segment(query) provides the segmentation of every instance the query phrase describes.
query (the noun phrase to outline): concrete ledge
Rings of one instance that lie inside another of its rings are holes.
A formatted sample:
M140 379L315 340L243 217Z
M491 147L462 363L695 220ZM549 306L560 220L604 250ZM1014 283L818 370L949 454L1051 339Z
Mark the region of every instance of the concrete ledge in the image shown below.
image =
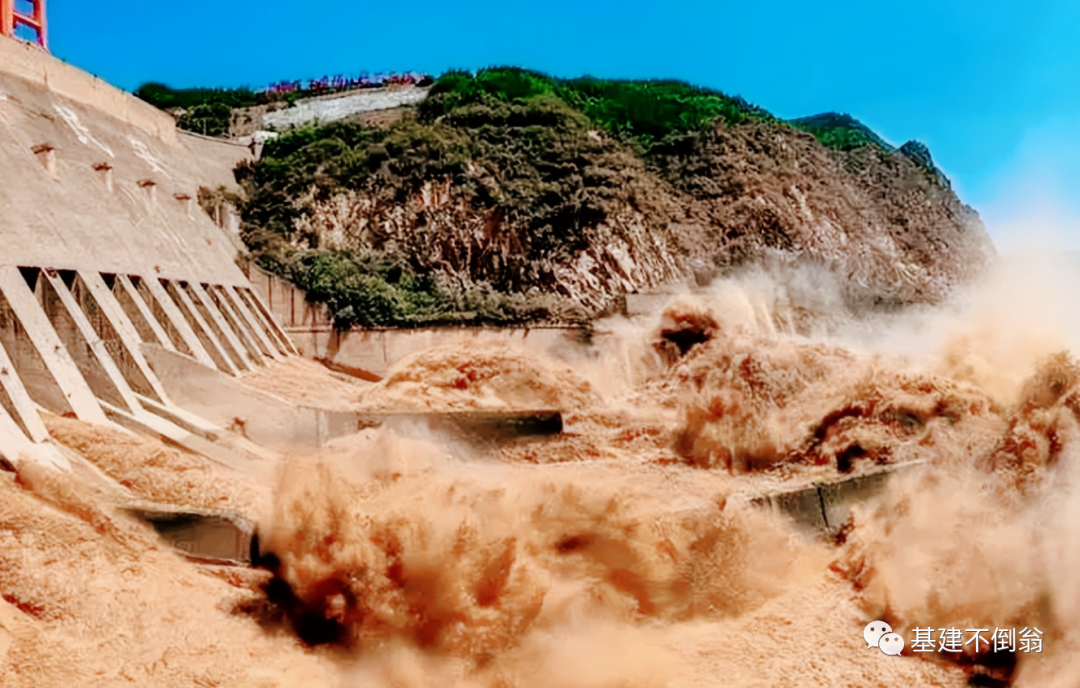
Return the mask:
M37 465L59 470L67 471L71 470L70 462L57 449L50 441L38 443L33 442L24 435L22 431L4 411L0 408L0 463L5 463L12 468L18 470L23 463L29 461Z
M0 407L0 459L4 462L6 470L17 469L22 457L31 448L32 443L9 415Z
M139 401L145 411L161 418L195 435L211 441L218 441L222 439L223 431L206 420L194 415L174 406L167 406L149 398L138 396Z
M419 425L432 432L452 434L462 434L482 439L503 440L520 437L541 437L559 435L563 430L562 413L557 410L510 410L488 411L476 410L441 412L394 412L366 415L372 425L381 424L394 428L406 429Z
M329 359L315 357L314 360L333 372L370 382L380 382L383 378L368 371L356 367L343 364Z
M109 420L122 427L133 432L154 438L166 443L205 457L234 470L243 471L249 467L247 459L228 448L175 424L160 416L144 411L133 414L102 402L102 407Z
M208 563L250 564L252 560L252 549L254 544L255 524L240 515L176 509L158 505L134 505L123 508L131 515L149 524L167 543L190 559Z
M174 403L185 410L224 428L233 430L255 443L283 451L318 449L330 439L354 433L371 424L359 414L298 406L265 392L249 387L231 376L203 365L191 358L151 344L143 344L143 352Z
M238 379L203 365L191 358L151 344L143 344L144 354L164 386L170 399L183 409L221 427L235 431L255 443L281 451L320 449L331 439L349 435L365 428L384 425L406 432L416 430L499 440L527 436L548 436L562 433L562 414L556 410L461 411L439 412L390 411L370 412L337 411L301 406L248 386Z
M852 505L875 498L883 492L892 476L899 472L912 470L926 464L924 460L885 466L862 475L814 484L809 487L757 496L750 500L756 505L767 508L777 513L785 513L798 523L820 533L832 536L837 535L849 517Z

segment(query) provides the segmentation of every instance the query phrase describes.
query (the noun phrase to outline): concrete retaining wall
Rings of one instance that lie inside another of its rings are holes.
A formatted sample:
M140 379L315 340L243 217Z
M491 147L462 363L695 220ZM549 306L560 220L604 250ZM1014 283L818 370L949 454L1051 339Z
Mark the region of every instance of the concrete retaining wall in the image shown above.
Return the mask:
M508 328L442 327L407 329L354 329L345 333L336 332L332 326L325 305L308 303L305 293L285 280L252 266L246 269L253 289L283 326L300 354L309 358L319 359L344 369L352 369L377 378L385 376L390 367L402 358L438 346L454 342L467 346L469 341L495 339L545 356L588 355L591 344L604 337L606 333L588 333L581 328L571 327Z
M310 358L321 359L346 368L355 368L383 378L394 364L406 357L435 347L455 343L463 347L469 347L471 342L494 340L548 357L582 356L589 355L590 345L584 338L586 333L578 328L438 328L370 330L356 329L346 333L337 333L331 328L294 328L289 331L290 337L302 355Z
M149 504L126 506L125 511L150 524L164 540L188 557L200 561L216 563L229 563L244 564L251 563L252 546L255 535L255 524L246 518L235 514L222 514L200 511L182 511Z
M253 289L277 321L287 330L295 328L329 328L330 324L329 312L325 305L309 303L304 292L290 283L255 266L247 266L245 270Z
M868 501L882 494L895 474L914 470L926 464L923 460L889 465L859 476L824 482L805 488L755 497L751 502L778 512L783 512L800 524L825 535L836 536L846 523L854 504Z

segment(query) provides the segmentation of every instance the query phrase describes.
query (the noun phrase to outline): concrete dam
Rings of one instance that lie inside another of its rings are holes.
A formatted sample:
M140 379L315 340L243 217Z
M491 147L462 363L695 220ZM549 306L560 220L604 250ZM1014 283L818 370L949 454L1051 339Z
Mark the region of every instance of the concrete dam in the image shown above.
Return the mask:
M177 400L176 379L190 383L199 371L226 386L240 373L295 354L295 349L236 264L237 247L198 205L198 188L231 183L231 168L249 153L244 147L178 132L169 115L57 59L35 46L0 36L0 298L0 453L12 467L26 460L65 466L65 458L50 442L38 409L94 423L116 423L232 464L260 451L240 435L233 439L211 419L193 413ZM241 424L245 413L229 411Z
M199 206L199 189L232 185L235 164L251 155L247 146L179 131L170 115L57 59L33 45L0 36L0 302L0 456L12 470L27 461L67 470L77 458L51 440L41 412L101 425L119 426L208 458L230 468L257 473L271 468L282 453L320 449L328 440L389 422L466 432L544 434L561 431L561 416L552 410L484 414L365 412L314 403L308 406L245 383L244 376L276 363L299 365L301 354L318 355L298 348L274 310L237 264L243 248L235 234L220 226ZM309 362L315 381L339 374Z
M1035 359L1022 311L1042 311L992 294L993 312L948 313L950 332L926 311L911 329L849 315L812 274L740 274L651 286L575 327L511 326L390 327L343 330L317 284L311 293L255 266L228 203L237 164L254 156L248 146L181 131L171 115L48 54L41 44L0 37L0 684L3 688L154 686L454 686L460 688L757 685L887 686L1048 685L1048 680L1012 683L1017 653L888 657L867 646L867 623L974 630L1041 627L1067 659L1079 643L1043 607L1080 597L1047 579L1076 538L1049 516L1069 513L1075 443L1080 437L1080 363L1064 355ZM949 345L937 368L903 359L901 348L923 334L924 324ZM330 108L386 102L390 91L318 99L320 123ZM751 124L737 137L722 129L715 144L767 143L765 124ZM684 159L752 165L774 157L726 153ZM785 133L808 154L792 162L825 160L809 136ZM604 157L634 158L603 139ZM307 118L312 107L278 110Z
M487 413L368 412L297 403L244 383L244 375L273 363L306 357L377 379L397 360L464 334L438 330L361 332L346 336L331 330L323 307L309 303L299 290L256 269L249 271L254 284L236 262L242 246L198 205L199 188L231 185L234 165L251 154L245 146L179 131L170 115L55 58L35 46L0 38L0 281L0 455L14 469L24 460L69 469L69 455L51 441L39 411L97 424L118 425L209 458L230 468L258 472L286 452L317 450L331 440L373 425L422 422L429 430L477 431L485 435L547 435L563 431L559 409ZM502 341L538 353L581 348L572 330L526 330L495 333Z

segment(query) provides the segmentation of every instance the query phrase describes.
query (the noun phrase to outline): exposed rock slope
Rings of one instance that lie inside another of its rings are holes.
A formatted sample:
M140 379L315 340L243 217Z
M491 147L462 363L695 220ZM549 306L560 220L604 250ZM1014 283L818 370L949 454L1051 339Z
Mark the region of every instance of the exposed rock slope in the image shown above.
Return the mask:
M269 145L261 162L237 170L247 189L245 239L264 264L299 283L317 299L327 301L341 324L401 324L440 321L533 321L588 317L610 306L622 294L760 262L812 261L836 273L851 305L895 305L936 302L991 261L994 251L979 217L956 196L922 144L910 142L897 151L847 116L828 115L785 123L737 98L667 82L558 81L532 73L506 69L442 76L413 116L378 131L348 124L296 131Z

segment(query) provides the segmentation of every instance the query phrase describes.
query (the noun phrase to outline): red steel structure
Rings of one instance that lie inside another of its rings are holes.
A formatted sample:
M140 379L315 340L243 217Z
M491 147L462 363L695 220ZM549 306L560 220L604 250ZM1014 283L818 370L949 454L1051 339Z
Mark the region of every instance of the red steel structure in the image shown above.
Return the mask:
M45 11L45 0L0 0L0 34L5 36L19 38L27 40L47 49L47 31Z

